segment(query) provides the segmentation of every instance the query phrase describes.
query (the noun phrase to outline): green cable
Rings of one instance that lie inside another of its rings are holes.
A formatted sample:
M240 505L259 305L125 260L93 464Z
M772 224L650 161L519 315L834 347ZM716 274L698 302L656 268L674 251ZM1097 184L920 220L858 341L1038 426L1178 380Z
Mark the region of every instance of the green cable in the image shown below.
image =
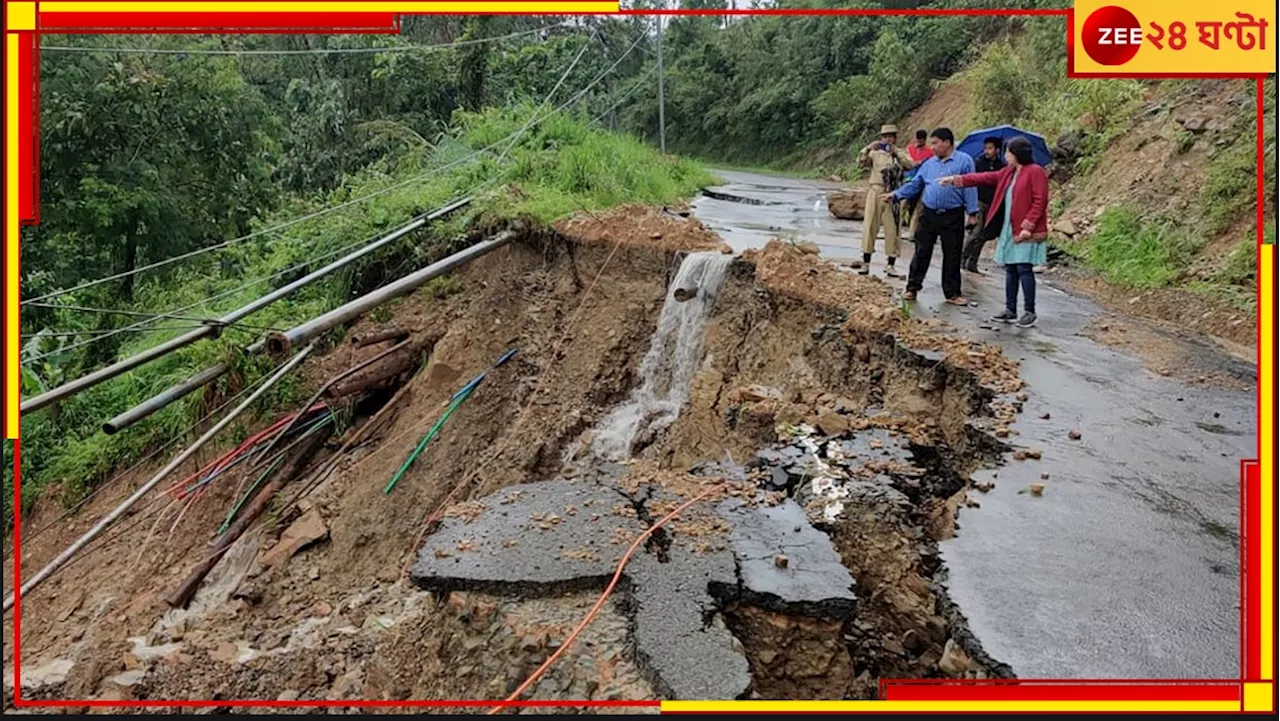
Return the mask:
M480 384L476 383L470 385L452 401L438 420L422 439L414 450L398 470L384 489L384 493L390 493L427 445L439 432L447 420L461 404L475 389Z
M259 476L230 511L227 517L218 530L218 535L224 533L234 519L235 516L263 481L272 474L284 458L280 456Z
M219 529L218 536L225 532L244 505L266 478L273 473L284 459L284 453L281 453L275 460L254 482L245 492L240 499L229 512L227 517ZM333 420L334 415L330 414L314 424L301 435L300 439L311 435Z

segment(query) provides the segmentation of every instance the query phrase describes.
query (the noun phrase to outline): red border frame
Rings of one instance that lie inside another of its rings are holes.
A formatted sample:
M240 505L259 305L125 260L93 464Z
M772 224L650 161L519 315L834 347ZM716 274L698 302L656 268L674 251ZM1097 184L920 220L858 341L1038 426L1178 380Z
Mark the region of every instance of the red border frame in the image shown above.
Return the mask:
M1258 602L1262 589L1259 573L1262 547L1247 540L1259 538L1262 520L1260 468L1256 460L1242 460L1241 465L1241 675L1239 680L1057 680L977 681L881 680L881 699L926 700L1150 700L1240 700L1243 712L1244 682L1260 680L1262 607ZM20 222L31 225L39 221L38 195L39 109L38 38L42 30L63 33L254 33L281 32L399 33L401 13L83 13L40 16L37 9L37 30L16 33L22 37L20 75L31 83L31 93L20 94L22 116L29 119L20 124L20 174L32 177L32 185L20 194ZM369 701L181 700L122 701L108 700L21 700L21 594L14 605L14 705L18 707L70 708L281 707L313 708L332 707L372 708L385 707L655 707L659 701L525 701L510 703L501 700ZM735 11L676 9L659 11L625 10L620 15L709 16L713 15L956 16L1065 16L1069 78L1256 78L1257 122L1257 235L1261 246L1264 211L1263 77L1255 74L1214 74L1080 75L1074 74L1073 9L1043 9L759 9ZM20 558L21 516L20 466L21 442L13 440L15 558ZM19 588L20 563L14 563L14 585Z

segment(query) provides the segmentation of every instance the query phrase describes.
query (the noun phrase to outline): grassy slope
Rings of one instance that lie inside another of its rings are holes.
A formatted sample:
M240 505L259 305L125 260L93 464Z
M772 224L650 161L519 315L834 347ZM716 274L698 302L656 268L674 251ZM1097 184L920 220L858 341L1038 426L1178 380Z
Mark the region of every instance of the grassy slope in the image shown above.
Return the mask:
M530 129L499 165L494 154L406 184L359 206L293 227L273 237L235 247L223 256L234 272L209 276L186 264L165 279L152 279L140 289L139 308L172 308L190 303L352 243L388 232L414 216L487 183L478 200L466 214L372 255L345 272L301 291L249 318L254 327L286 328L426 263L455 244L470 220L492 221L520 217L548 222L581 209L594 210L629 202L668 203L693 194L711 179L698 163L662 156L633 138L591 130L581 121L558 114ZM24 504L55 483L66 501L75 500L111 472L182 429L220 402L269 370L266 358L240 359L235 350L251 342L260 331L249 329L192 346L67 400L55 412L43 411L24 418L22 467ZM385 163L357 175L328 198L301 199L261 224L265 226L400 184L504 139L522 127L534 108L461 116L452 139L434 148L423 148L392 166ZM98 428L104 420L220 359L234 359L238 367L203 394L197 392L123 433L107 437ZM193 308L187 313L214 314L235 308L292 278L288 277L228 296L211 306ZM259 402L258 418L300 398L300 383L294 376ZM122 355L153 345L178 333L155 332L131 338ZM258 419L248 418L223 438L239 441ZM11 520L12 477L5 475L5 526Z

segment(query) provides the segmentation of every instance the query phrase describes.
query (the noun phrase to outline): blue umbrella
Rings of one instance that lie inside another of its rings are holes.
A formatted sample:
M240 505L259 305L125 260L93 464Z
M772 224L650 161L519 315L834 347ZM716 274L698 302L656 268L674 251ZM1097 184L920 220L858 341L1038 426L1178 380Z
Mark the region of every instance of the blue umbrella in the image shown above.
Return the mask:
M994 127L970 132L959 145L957 149L975 158L982 154L985 140L992 137L999 138L1002 144L1015 137L1021 136L1027 139L1032 147L1034 161L1041 166L1047 166L1053 162L1053 157L1043 136L1039 134L1021 129L1011 125L1001 125Z

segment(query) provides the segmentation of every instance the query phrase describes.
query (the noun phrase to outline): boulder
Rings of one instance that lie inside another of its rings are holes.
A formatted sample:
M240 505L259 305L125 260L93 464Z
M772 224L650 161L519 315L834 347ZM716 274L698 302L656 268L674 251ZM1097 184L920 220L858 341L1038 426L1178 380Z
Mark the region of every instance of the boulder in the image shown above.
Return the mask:
M867 188L850 188L832 192L828 196L828 210L836 218L848 220L863 220L867 193Z

